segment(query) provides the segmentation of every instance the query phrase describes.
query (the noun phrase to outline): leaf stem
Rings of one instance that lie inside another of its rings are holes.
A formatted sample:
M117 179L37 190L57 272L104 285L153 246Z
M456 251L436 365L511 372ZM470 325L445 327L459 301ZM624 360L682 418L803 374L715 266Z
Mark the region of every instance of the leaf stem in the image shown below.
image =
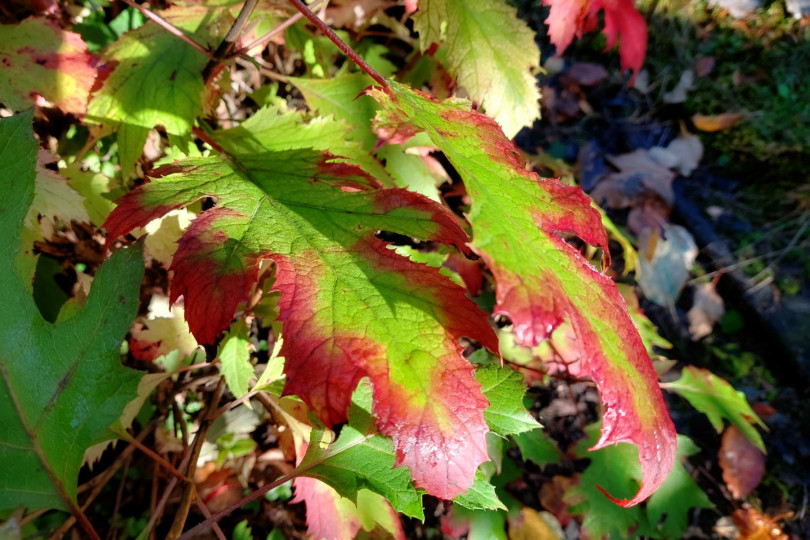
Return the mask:
M153 12L146 8L134 2L134 0L123 0L123 2L137 10L146 17L162 27L172 34L191 46L196 50L200 52L210 59L212 56L210 51L195 41L181 30Z
M178 540L187 540L196 537L196 535L219 521L219 520L237 510L246 504L260 498L266 493L290 480L294 479L301 474L302 470L296 469L291 472L262 487L248 495L185 532Z
M139 441L123 430L112 429L111 431L134 446L153 460L156 464L165 469L173 476L182 481L186 481L186 477L181 473L170 463L164 458Z
M386 79L362 58L327 25L300 0L290 0L293 6L317 28L345 54L376 82L384 88L389 87Z
M203 71L204 80L208 83L214 75L215 69L222 61L229 57L237 39L243 30L258 3L259 0L246 0L235 20L225 37L209 60Z
M244 54L260 45L263 45L273 37L281 32L282 32L302 18L303 18L303 14L299 12L290 17L286 20L260 37L248 44L242 47L237 51L234 52L234 56ZM319 8L322 2L314 3L312 8Z
M225 381L222 377L218 384L213 397L209 404L204 417L201 421L193 442L193 448L186 472L186 484L172 525L167 535L167 540L175 540L182 534L192 502L197 497L194 476L198 459L208 430L213 422L214 416L225 389Z

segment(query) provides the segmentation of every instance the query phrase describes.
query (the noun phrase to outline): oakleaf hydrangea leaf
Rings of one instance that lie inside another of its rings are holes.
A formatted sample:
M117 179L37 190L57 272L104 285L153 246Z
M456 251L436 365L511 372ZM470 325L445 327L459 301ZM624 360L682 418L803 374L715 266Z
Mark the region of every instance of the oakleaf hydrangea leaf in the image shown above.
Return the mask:
M638 493L631 499L617 502L631 506L648 497L666 478L673 465L676 451L675 430L660 392L653 366L614 282L591 265L579 252L560 237L570 233L607 253L607 238L599 214L580 190L527 171L519 153L491 118L471 110L469 102L458 100L440 101L391 81L387 89L372 88L369 92L383 107L376 119L379 133L396 144L419 132L427 132L436 147L441 149L464 181L472 206L468 216L473 228L473 250L485 260L497 283L495 313L511 317L517 342L532 348L566 320L570 323L578 341L579 361L568 367L573 375L592 378L599 388L604 409L602 435L594 449L626 441L639 446L644 480Z
M9 109L18 111L35 104L44 105L41 97L68 113L83 115L87 108L87 98L96 78L95 59L87 52L87 46L78 34L61 29L55 21L30 16L17 25L0 25L0 101Z
M490 429L497 434L504 436L512 434L526 432L541 426L528 412L523 404L523 397L526 389L526 385L522 376L510 368L504 368L489 364L477 368L475 373L476 379L482 384L482 391L491 404L485 411L485 418Z
M599 424L593 424L585 428L587 437L576 444L574 451L575 456L581 458L589 458L591 462L579 478L579 484L566 491L563 500L569 503L568 513L584 516L581 525L589 538L600 538L611 537L620 538L641 537L648 533L647 517L643 508L639 506L624 508L611 503L602 493L605 489L619 496L630 497L637 490L641 477L637 449L630 445L622 444L607 447L594 451L588 451L599 436Z
M515 9L504 1L474 0L420 0L418 10L414 16L416 30L419 34L421 48L424 53L434 44L445 46L449 71L468 92L472 99L481 105L486 112L498 122L508 137L514 137L522 127L530 125L540 114L538 101L540 96L535 75L539 68L540 52L535 40L535 33L526 23L518 18Z
M338 119L343 120L355 128L349 134L350 139L360 141L365 149L370 149L374 146L375 136L370 129L371 121L375 112L375 106L373 101L365 99L356 99L361 92L374 82L365 73L353 73L337 76L329 79L289 78L290 82L301 91L310 107L319 114L323 116L332 115Z
M496 493L495 488L479 470L476 475L474 484L464 493L453 499L454 503L470 510L507 510L506 506L501 502Z
M398 515L384 497L371 491L363 489L358 492L356 503L340 495L328 485L313 478L300 477L295 480L296 497L292 502L304 502L307 510L307 532L314 539L329 538L340 540L356 538L362 529L365 533L361 538L373 538L403 540L406 538Z
M0 120L0 208L0 233L4 239L0 246L0 305L14 307L0 311L0 461L6 465L0 468L0 509L23 505L29 508L57 508L75 511L78 476L85 450L96 443L115 438L109 428L118 420L128 403L136 397L141 374L121 366L119 355L120 344L137 312L139 286L143 273L142 250L137 246L117 253L99 269L85 305L72 317L56 325L46 322L40 314L15 264L23 220L33 196L37 143L31 130L32 112Z
M286 393L299 395L328 426L345 420L352 392L360 379L369 376L374 388L374 410L380 431L395 441L397 464L410 466L418 486L439 497L452 498L471 486L477 466L486 459L484 408L488 406L470 365L461 355L460 337L468 336L497 351L497 340L483 313L465 295L463 289L432 268L399 256L374 235L379 230L464 247L466 235L448 210L424 197L401 189L384 189L358 168L311 149L241 153L237 142L220 141L232 154L184 160L154 171L152 180L124 196L105 224L111 240L169 211L206 197L216 197L217 205L198 216L180 240L172 263L171 300L183 296L190 329L200 343L212 343L231 321L240 302L245 301L258 276L261 259L271 259L277 267L273 290L280 292L279 311L283 323Z
M557 444L540 428L526 432L514 434L512 437L519 449L524 460L531 461L537 465L542 467L550 463L558 463L562 456Z
M706 415L714 428L720 433L724 428L723 419L727 420L741 431L752 444L756 445L764 454L766 451L764 443L755 426L766 426L750 406L744 394L740 391L736 390L726 381L707 370L693 366L688 366L683 369L680 379L662 385L665 389L676 392L689 401L692 406Z
M232 324L229 332L220 344L219 355L221 370L230 391L237 399L248 393L250 379L255 376L253 367L250 360L248 329L246 323L241 319Z
M658 529L663 537L674 540L682 538L689 524L689 511L694 508L712 508L713 505L706 494L698 485L683 464L690 455L696 454L699 450L698 446L686 436L678 435L678 460L666 481L650 498L646 506L647 514L651 527Z
M356 503L358 493L365 488L385 496L395 510L412 517L423 519L422 496L411 484L409 471L405 468L394 468L395 458L393 445L389 439L376 433L372 413L372 391L369 384L362 382L357 387L349 414L349 423L343 427L336 441L324 448L319 445L324 430L314 429L310 438L310 444L305 455L298 468L303 476L320 480L331 486L341 495Z
M171 145L186 149L194 120L203 110L204 86L202 72L207 62L207 57L151 21L139 28L124 35L104 52L103 59L109 72L100 88L93 96L88 106L87 121L117 132L121 167L126 176L141 155L149 131L157 125L164 126ZM201 44L213 43L216 35L228 30L219 26L216 12L201 6L175 7L160 13L162 17L189 33Z
M336 119L332 116L313 118L305 123L303 113L292 111L280 111L276 108L266 107L261 109L239 126L218 132L217 139L227 148L237 148L241 153L307 148L328 151L343 158L349 163L357 165L387 187L393 187L394 183L381 163L368 152L361 147L359 142L352 140L350 135L355 129L343 120Z

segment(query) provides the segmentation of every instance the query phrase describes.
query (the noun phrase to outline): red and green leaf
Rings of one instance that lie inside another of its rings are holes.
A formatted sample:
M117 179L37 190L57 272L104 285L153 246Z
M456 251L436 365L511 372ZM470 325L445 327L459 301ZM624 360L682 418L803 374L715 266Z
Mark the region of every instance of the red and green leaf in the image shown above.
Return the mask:
M383 189L357 167L334 160L329 154L311 149L240 153L236 142L229 155L181 161L155 171L152 180L123 197L105 224L111 240L171 210L209 196L217 199L217 206L200 214L180 240L172 265L171 300L183 296L190 329L200 343L212 343L227 326L257 279L261 259L272 259L276 265L275 291L282 293L279 308L283 329L287 379L286 393L299 394L324 422L331 425L345 420L352 392L360 379L368 375L374 388L374 411L380 431L394 439L398 464L410 466L418 486L441 498L453 498L472 484L477 466L486 459L484 410L487 404L471 367L461 355L460 338L466 335L497 351L497 340L483 313L465 295L465 291L431 267L418 264L393 252L374 234L380 230L464 247L466 235L450 212L425 197L400 189Z
M82 115L86 112L88 96L96 77L95 58L88 53L86 45L78 34L61 29L56 22L41 18L31 17L16 25L0 25L0 101L8 108L18 111L35 104L46 105L48 101L65 112Z
M602 31L606 38L606 49L612 49L620 39L619 50L622 69L630 69L636 74L640 71L646 54L647 28L645 20L635 7L632 0L543 0L544 4L550 6L549 16L545 21L549 28L548 33L551 42L555 45L558 55L563 53L575 36L581 37L583 33L595 30L598 23L599 12L603 10L604 26Z
M460 100L439 101L390 81L389 88L369 91L383 107L376 120L381 135L397 143L420 131L425 131L458 171L473 203L468 217L474 229L472 249L484 259L495 277L497 288L495 313L511 317L519 344L534 347L564 321L571 323L578 341L579 361L569 368L575 375L593 378L600 390L604 409L602 435L594 449L622 442L639 445L643 483L634 498L616 502L630 506L646 498L665 480L674 463L676 451L675 431L666 409L652 364L614 282L595 268L578 251L563 240L562 235L573 235L607 252L607 239L599 214L579 188L568 187L553 179L542 179L528 170L516 149L492 119L471 110L468 102Z

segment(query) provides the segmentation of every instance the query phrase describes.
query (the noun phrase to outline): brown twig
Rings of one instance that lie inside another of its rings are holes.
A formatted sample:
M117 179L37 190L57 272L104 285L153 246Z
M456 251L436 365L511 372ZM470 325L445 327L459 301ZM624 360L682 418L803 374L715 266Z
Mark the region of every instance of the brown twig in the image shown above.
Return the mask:
M146 8L134 2L134 0L121 0L140 12L147 18L151 20L165 29L170 33L203 54L210 59L211 57L211 52L188 36L181 30L153 12Z
M389 87L386 79L363 59L328 26L316 15L300 0L290 0L293 6L317 28L345 54L353 61L376 82L384 88Z
M207 520L212 517L212 514L205 503L201 499L197 498L195 500L195 505ZM219 540L227 540L227 538L217 523L212 523L212 529Z
M196 487L193 479L199 455L207 432L213 422L213 418L225 389L224 378L221 378L218 384L213 398L209 404L201 421L193 442L193 448L186 472L187 480L173 523L167 535L167 540L176 540L182 533L192 503L196 496Z
M113 430L120 438L128 441L145 454L157 464L167 470L172 475L182 481L186 481L186 477L181 473L170 463L164 458L145 445L135 439L133 439L125 432Z
M87 484L92 485L93 489L84 502L79 510L80 515L83 516L83 511L87 509L101 492L106 484L123 464L129 458L136 448L132 441L136 440L140 443L151 432L154 427L154 423L152 421L135 439L131 439L129 444L109 467L104 472L90 480ZM49 537L54 540L62 538L72 526L78 522L82 524L75 514L71 516ZM91 534L83 527L85 533ZM86 491L82 490L80 486L79 491ZM97 533L95 538L98 538Z
M166 487L161 497L153 509L150 516L149 522L147 523L146 530L151 531L162 514L164 508L171 494L179 481L176 477L172 477ZM187 446L184 451L179 465L176 469L181 470L185 469L191 458L192 450L193 446Z
M119 487L117 492L112 514L110 520L111 524L115 523L120 509L127 478L132 458L132 454L129 455L125 462ZM115 528L111 526L107 535L107 539L116 537L114 534Z
M187 540L193 538L198 534L214 524L224 517L247 504L262 497L264 494L294 478L300 475L303 471L297 469L289 473L262 487L223 510L212 516L184 533L178 540Z
M256 47L266 44L269 40L295 23L303 17L302 13L298 12L287 19L263 35L233 53L234 56L245 54ZM320 6L321 2L313 4L312 8L316 9Z
M212 78L218 65L225 60L230 57L237 39L242 32L248 20L258 3L258 0L246 0L228 32L223 40L217 48L213 55L209 56L209 61L203 71L203 77L207 85Z

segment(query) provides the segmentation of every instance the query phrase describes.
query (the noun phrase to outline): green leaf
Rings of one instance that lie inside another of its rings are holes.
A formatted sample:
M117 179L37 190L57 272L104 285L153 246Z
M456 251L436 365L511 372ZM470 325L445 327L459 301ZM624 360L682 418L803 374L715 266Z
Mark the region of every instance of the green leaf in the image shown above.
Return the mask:
M506 510L506 506L501 502L496 493L495 488L485 477L479 470L476 475L474 484L464 493L453 499L454 503L470 510Z
M620 444L593 451L589 451L599 438L600 426L597 422L585 428L587 437L577 443L574 449L575 457L588 458L592 461L580 477L578 485L571 488L564 494L564 500L573 506L568 507L568 512L574 515L583 516L582 526L590 538L601 538L608 536L620 538L639 537L647 533L647 520L645 510L637 506L624 508L615 504L604 495L606 491L617 497L631 497L638 489L641 478L637 447L627 444Z
M540 52L535 40L535 32L517 16L515 8L503 1L475 0L420 0L419 9L414 16L416 30L419 34L420 46L423 53L435 43L444 46L448 70L469 93L472 100L482 105L487 114L495 119L509 138L513 137L525 126L530 126L540 113L538 101L540 96L535 75L539 70Z
M524 406L523 399L526 389L526 385L522 376L510 368L505 368L494 365L485 365L478 368L475 373L476 378L482 386L482 391L490 403L484 414L486 422L492 431L502 436L529 431L541 427L535 418L531 416Z
M676 381L662 384L662 388L676 392L689 401L692 406L706 415L719 434L723 429L723 418L736 426L747 438L752 443L764 453L766 452L765 446L761 436L753 425L758 425L765 428L765 424L751 408L743 393L734 389L728 382L707 370L692 366L688 366L683 369L681 378Z
M221 365L221 371L232 394L238 399L248 393L250 379L255 376L254 370L250 360L248 328L244 320L239 319L232 324L229 332L220 344L219 357Z
M536 429L531 431L512 435L512 437L519 449L524 460L533 461L539 468L551 463L559 463L561 454L555 442L548 437L541 429Z
M302 475L320 480L332 487L341 495L357 503L357 493L362 489L368 489L385 497L395 510L409 516L424 519L421 495L412 485L408 469L403 467L394 468L395 460L394 447L390 439L375 433L374 422L371 412L372 402L371 385L361 381L354 393L349 415L349 423L343 427L337 440L324 448L318 443L323 437L323 431L314 429L310 439L310 445L304 458L299 466Z
M27 113L0 120L0 191L5 194L0 200L0 234L4 239L0 246L0 305L15 307L0 311L0 430L0 462L15 465L0 467L0 509L13 507L75 509L78 475L85 450L92 445L113 438L110 428L119 418L127 404L136 397L140 374L120 365L119 346L137 312L139 285L144 271L140 245L117 253L99 269L86 304L69 320L53 326L42 318L17 269L15 262L23 220L33 196L37 143L31 130L32 112Z
M385 167L398 186L403 187L423 195L438 202L442 200L438 187L449 179L444 170L435 158L427 154L427 150L434 145L424 133L414 137L404 144L387 144L377 152L377 156L385 161Z
M264 107L237 127L217 132L217 138L226 148L237 148L242 152L261 152L308 148L327 151L346 160L346 162L357 165L384 185L390 187L394 186L394 182L380 162L360 146L358 142L351 140L352 128L347 122L330 117L317 117L305 122L303 113L283 110L272 107Z
M376 107L373 101L368 99L358 98L362 91L373 83L372 79L362 72L334 77L329 79L311 79L291 77L289 81L297 87L303 94L310 108L322 116L332 115L337 119L345 121L354 128L349 135L350 140L361 141L363 149L370 150L374 145L376 138L370 128Z
M685 436L678 435L678 461L664 484L652 495L647 503L647 516L652 527L657 528L663 538L674 539L682 538L689 523L688 516L691 509L698 508L710 508L714 506L706 494L697 484L684 466L688 456L698 453L699 449L692 440ZM662 523L661 516L665 516Z
M141 155L149 131L157 125L164 126L171 145L186 150L195 118L202 113L205 88L202 73L208 61L205 55L180 40L152 21L124 35L105 52L103 57L112 71L88 104L86 119L88 123L102 125L106 132L117 132L121 168L126 178ZM218 44L217 33L224 31L216 24L219 18L215 11L201 6L171 8L161 13L162 17L189 34L203 46Z

